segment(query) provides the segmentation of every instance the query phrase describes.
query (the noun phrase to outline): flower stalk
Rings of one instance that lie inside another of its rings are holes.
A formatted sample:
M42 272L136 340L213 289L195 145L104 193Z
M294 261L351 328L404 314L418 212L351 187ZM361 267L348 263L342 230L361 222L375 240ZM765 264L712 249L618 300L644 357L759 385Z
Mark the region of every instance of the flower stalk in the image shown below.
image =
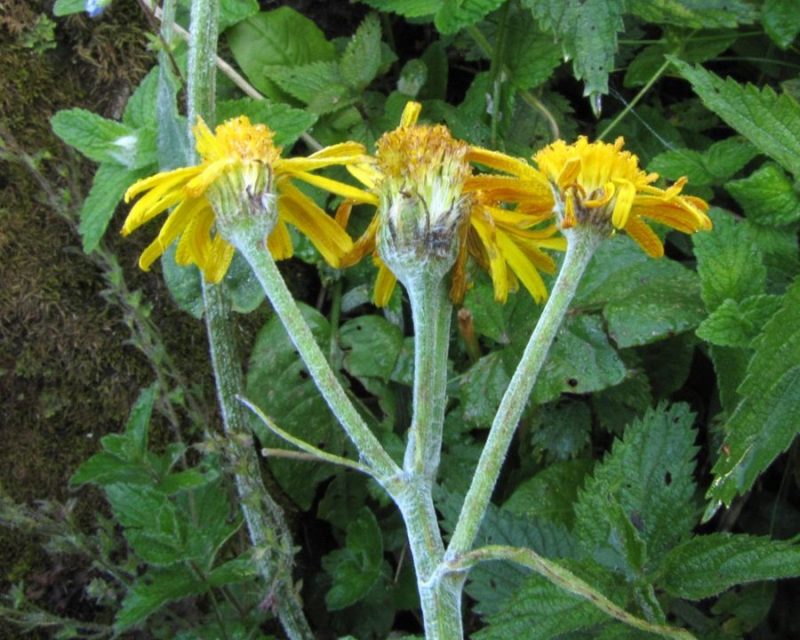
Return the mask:
M234 463L236 487L260 574L274 595L278 617L290 640L312 640L314 636L305 617L292 581L293 543L281 509L270 496L261 478L258 458L253 447L239 444L247 441L249 434L243 408L236 399L243 389L243 381L230 320L230 312L221 287L209 283L203 278L203 301L211 356L225 432L228 437L229 453ZM218 0L193 0L191 7L187 99L187 109L190 123L195 122L198 116L213 122L215 106L215 60L218 32Z
M490 501L509 447L534 385L577 289L580 280L596 249L604 237L590 225L564 230L568 240L567 251L559 274L550 296L500 404L460 513L457 524L446 553L447 562L452 562L471 549Z

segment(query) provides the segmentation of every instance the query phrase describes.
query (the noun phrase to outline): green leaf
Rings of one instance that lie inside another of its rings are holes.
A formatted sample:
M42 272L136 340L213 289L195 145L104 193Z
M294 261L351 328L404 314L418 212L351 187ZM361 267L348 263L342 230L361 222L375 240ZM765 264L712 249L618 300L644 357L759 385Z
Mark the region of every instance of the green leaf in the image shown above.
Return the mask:
M761 10L761 17L765 30L772 40L782 49L788 48L800 32L800 13L794 0L765 0Z
M132 170L111 162L104 162L99 165L94 177L92 186L79 214L80 220L78 229L82 239L83 252L90 254L95 250L102 239L111 220L127 189L137 180L147 175L151 171L144 169Z
M53 14L57 17L61 17L85 11L85 0L56 0L56 1L53 7Z
M383 550L382 533L374 516L369 508L363 507L357 516L347 528L345 548L335 550L324 557L322 562L324 570L332 577L333 585L326 595L325 600L329 611L337 611L356 603L367 594L380 576L383 559Z
M194 265L178 265L175 260L176 243L172 243L167 249L160 260L164 280L173 299L179 308L197 318L202 317L204 307L201 275L199 269Z
M579 401L568 400L564 402L546 404L537 414L530 427L531 435L531 443L537 453L546 452L553 460L566 460L579 454L584 447L589 444L592 425L591 413L587 404Z
M318 61L307 64L289 67L275 66L265 67L272 81L288 94L306 104L309 110L316 114L321 115L339 110L354 103L358 95L346 84L339 71L339 66L336 62Z
M352 375L359 378L366 377L373 377L388 381L393 372L403 346L404 338L401 330L381 316L365 315L349 320L340 327L339 336L341 347L345 350L344 367Z
M590 461L581 459L567 462L558 462L550 465L519 485L503 505L503 510L515 514L529 517L533 516L543 520L561 524L568 528L572 528L574 520L573 505L577 499L579 490L592 466Z
M747 178L727 183L725 187L741 206L748 219L760 224L779 226L790 224L800 220L800 197L795 190L792 182L780 167L768 162Z
M228 585L251 581L254 577L258 575L258 567L249 556L240 556L217 567L210 572L208 576L208 582L211 587L222 587Z
M715 345L729 347L749 348L753 340L761 331L764 325L781 306L781 297L764 294L747 298L740 303L731 299L727 299L697 328L697 335Z
M723 183L741 169L759 153L752 144L741 136L733 136L712 144L704 153L688 149L679 149L666 151L658 155L648 164L648 168L671 180L676 180L683 176L688 178L690 187L703 186Z
M800 576L800 546L763 537L722 533L714 533L693 538L673 549L665 559L661 568L662 574L659 584L672 595L693 600L699 600L716 595L738 584Z
M99 452L81 464L69 480L70 486L78 486L88 483L104 486L117 483L140 484L148 484L152 482L152 476L143 465L129 462L108 452Z
M225 285L225 293L230 296L232 309L237 312L246 314L255 310L265 300L265 295L261 286L247 261L240 253L236 252L224 279Z
M258 0L221 0L219 7L219 28L220 32L239 22L256 14L259 10L259 5Z
M298 66L321 61L333 61L336 56L333 44L327 41L323 33L314 22L289 7L281 7L272 11L262 12L239 23L230 29L227 34L229 45L236 61L252 84L268 97L280 101L284 97L265 71L267 67L278 66L289 67Z
M343 455L345 445L343 433L298 355L279 319L273 315L259 332L249 358L246 388L248 397L253 401L284 430L331 453ZM271 458L270 467L278 483L303 509L310 509L317 485L331 476L335 470L331 465L305 464L296 461ZM327 352L330 345L330 328L326 319L311 307L301 305L301 310L319 345ZM264 446L286 447L285 443L269 432L257 420L251 419L252 426Z
M165 494L148 486L115 484L105 488L107 498L110 503L116 519L125 529L125 536L136 554L144 561L154 565L169 565L185 559L185 545L187 526L185 518L176 508Z
M242 523L241 517L231 518L231 508L228 490L220 480L207 482L191 491L181 495L178 503L184 512L191 515L192 526L188 528L186 539L186 556L200 561L203 568L207 570L212 566L218 552L223 545L240 527Z
M523 638L527 640L550 640L572 632L586 629L606 620L606 615L589 600L569 593L539 575L531 575L500 611L490 617L488 627L473 635L474 640L507 640L511 638ZM567 567L604 594L610 594L614 588L613 579L601 568L585 560L581 563L565 563ZM587 637L584 632L579 637Z
M629 0L628 10L647 21L659 24L671 24L698 29L705 28L725 27L734 28L739 24L748 24L754 22L757 16L757 10L745 0Z
M366 4L383 12L393 12L408 18L416 18L433 15L442 7L444 0L361 0Z
M618 505L626 522L631 524L647 546L648 557L658 559L670 548L690 535L696 521L695 483L693 478L696 434L692 426L694 416L683 403L668 407L662 404L628 426L622 441L616 440L612 450L596 468L592 477L581 492L576 508L577 528L581 541L589 551L594 551L596 560L615 558L611 542L615 538L606 534L613 528L621 527L614 503ZM606 510L609 504L612 509L611 514Z
M553 33L558 37L566 56L574 59L573 65L575 77L585 83L584 96L596 95L608 93L608 75L614 67L614 57L617 47L617 32L623 27L622 20L623 2L619 0L523 0L523 5L529 7L544 29Z
M154 138L118 122L104 118L87 110L75 108L60 111L53 116L51 123L54 133L67 144L74 147L86 157L96 162L108 162L117 164L130 169L137 169L156 162Z
M142 80L128 101L123 114L123 123L134 128L140 128L157 124L157 115L156 111L159 76L159 67L154 67Z
M722 210L713 209L710 213L714 226L713 232L694 234L693 240L701 289L701 296L708 311L713 311L728 298L739 301L751 296L763 294L766 283L766 272L760 252L754 243L750 231L746 225L739 222L730 214Z
M544 83L561 63L561 53L558 48L553 46L552 37L538 30L529 12L517 12L508 24L506 35L507 40L503 52L504 56L502 61L508 72L510 82L519 90L533 89Z
M455 33L459 30L477 23L490 13L501 6L505 0L442 0L441 7L435 17L434 23L439 32L446 35Z
M724 427L725 441L722 452L713 469L715 479L709 491L709 497L730 505L734 497L749 490L757 478L781 452L787 448L798 432L797 409L800 398L800 279L786 291L781 309L769 320L762 333L754 342L755 353L748 367L746 376L739 389L742 400Z
M769 87L759 89L752 85L742 85L729 78L725 80L699 66L694 67L673 57L672 61L681 74L690 81L695 91L707 107L733 128L746 137L760 150L771 157L795 176L800 176L800 104L787 94L778 95Z
M381 64L381 29L379 20L376 14L371 13L364 19L347 45L339 64L340 75L348 86L359 91L367 87L377 75Z
M208 587L194 575L189 568L183 565L176 565L171 567L156 569L151 569L145 574L137 579L127 592L121 608L117 614L114 626L116 632L121 633L140 623L167 604L183 598L204 593Z
M279 146L290 147L296 142L298 138L315 124L317 117L312 113L268 100L255 100L251 98L242 98L234 100L224 100L217 103L217 119L221 121L243 115L247 116L253 123L260 123L268 125L275 133L274 143Z

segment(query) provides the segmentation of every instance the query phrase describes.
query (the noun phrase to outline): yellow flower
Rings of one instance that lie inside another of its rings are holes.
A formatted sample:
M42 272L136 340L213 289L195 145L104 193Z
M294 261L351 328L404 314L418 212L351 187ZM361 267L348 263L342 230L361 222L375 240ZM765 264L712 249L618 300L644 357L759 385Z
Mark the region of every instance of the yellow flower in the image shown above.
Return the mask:
M639 168L638 157L622 149L624 141L620 136L613 144L601 142L589 143L585 137L580 137L574 144L559 140L537 152L533 158L540 171L525 166L524 170L514 166L501 166L497 163L485 163L528 181L527 193L513 197L524 210L539 212L550 210L556 214L563 229L590 224L604 232L612 232L616 229L624 230L651 257L662 257L664 250L661 241L644 219L658 222L685 233L711 229L712 224L706 213L709 204L699 198L681 194L687 178L682 178L669 188L662 189L652 185L659 177L654 173L647 174ZM489 184L486 189L496 194L501 187Z
M468 254L491 273L496 300L504 301L520 280L537 301L545 300L547 291L538 270L553 272L555 264L542 248L564 250L565 240L553 236L558 230L553 226L542 229L532 228L548 217L504 210L499 205L503 198L483 194L469 163L473 156L481 152L514 161L501 154L475 149L453 138L446 126L417 124L422 105L410 101L404 109L399 127L383 135L378 142L374 161L367 165L348 165L348 170L381 200L376 215L345 261L350 264L373 252L379 270L373 299L378 306L387 304L399 277L404 280L409 272L438 269L452 270L451 297L456 303L462 300L467 287L466 264ZM336 217L345 225L350 209L344 207ZM512 190L520 181L504 177Z
M352 241L339 225L291 182L293 177L348 198L370 199L363 191L310 172L324 167L364 161L364 149L360 144L348 142L323 149L306 158L280 158L281 149L273 144L273 131L261 124L254 125L243 116L226 121L212 132L200 118L193 130L201 164L163 172L135 183L125 193L126 202L139 195L144 194L131 209L121 231L125 236L168 209L174 207L155 240L142 253L138 265L146 271L178 237L176 260L181 265L195 264L202 270L207 280L216 283L223 278L233 257L234 247L225 236L226 225L241 215L263 218L268 248L276 259L290 258L294 250L286 224L291 224L308 237L328 263L339 267L341 257L352 249Z

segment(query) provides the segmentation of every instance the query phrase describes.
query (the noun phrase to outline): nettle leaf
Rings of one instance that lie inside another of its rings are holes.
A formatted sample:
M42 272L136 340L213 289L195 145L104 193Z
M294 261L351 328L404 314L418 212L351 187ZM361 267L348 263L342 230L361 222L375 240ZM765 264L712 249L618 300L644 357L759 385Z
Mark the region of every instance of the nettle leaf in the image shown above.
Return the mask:
M139 130L133 129L122 123L107 119L99 115L83 109L61 110L52 117L51 122L54 133L67 144L74 147L82 154L93 161L114 163L130 169L137 169L156 163L155 136Z
M796 192L792 181L780 167L769 162L745 179L728 182L724 187L739 203L749 220L761 224L779 226L790 224L800 220L800 195Z
M258 13L259 9L259 5L258 0L221 0L219 7L219 28L220 32L237 23Z
M597 467L581 492L575 510L578 535L585 548L593 553L596 560L609 566L614 562L622 562L622 568L629 572L644 568L630 563L641 560L636 538L640 538L647 545L647 555L655 561L677 543L689 536L696 521L695 484L693 478L696 434L692 426L694 416L684 404L669 406L661 404L627 427L623 440L616 440L611 451ZM611 535L616 530L620 535Z
M276 66L266 67L268 74L272 81L288 94L306 104L309 110L316 114L321 115L339 110L354 103L358 96L347 84L341 74L338 63L326 61L320 61L291 67L280 67Z
M381 316L365 315L350 320L343 324L338 332L341 346L345 351L344 366L351 375L360 378L375 377L387 382L392 375L404 344L404 337L400 329Z
M444 0L360 0L370 6L383 12L393 12L408 18L416 18L428 16L432 16L442 7Z
M500 508L490 504L477 536L475 548L486 545L502 545L529 548L548 558L572 558L577 552L575 541L567 528L562 524L548 521L541 517L515 513L505 507ZM527 580L531 570L509 562L480 563L470 571L466 591L476 602L475 611L485 616L492 615L503 609ZM463 496L442 490L435 506L445 516L442 525L446 532L453 532L463 501Z
M501 610L489 618L489 627L472 635L477 640L507 640L511 638L524 638L528 640L550 640L566 634L588 628L607 620L607 616L590 601L567 592L541 576L535 574L530 576ZM600 567L588 561L562 563L566 567L605 595L613 597L620 590L615 584L613 577Z
M579 454L590 441L592 422L591 412L588 405L581 401L569 400L565 402L547 404L537 413L530 427L531 444L536 452L544 451L555 460L566 460Z
M800 32L800 13L794 0L765 0L761 10L762 22L767 33L780 48L785 49L789 47Z
M345 548L335 550L325 556L322 561L323 567L333 580L333 585L326 595L326 604L329 611L340 610L354 604L367 595L380 576L383 560L383 547L382 534L377 521L369 508L363 507L357 516L347 527Z
M317 120L316 114L281 103L273 102L269 100L257 100L250 98L242 98L234 100L222 100L217 103L217 120L221 121L245 114L253 123L262 123L268 125L275 133L274 143L279 146L290 147L296 142L299 137L314 125Z
M576 301L579 306L603 305L603 314L608 324L608 333L619 347L638 346L651 343L695 328L705 316L700 298L700 287L696 273L671 260L651 260L628 238L620 237L601 245L580 286Z
M364 19L347 45L340 61L339 67L341 75L348 86L360 91L367 87L377 75L381 64L381 29L379 20L376 14L372 13Z
M573 65L575 77L585 83L584 96L596 95L608 93L608 75L614 67L614 57L617 47L617 32L623 28L622 16L624 2L618 0L523 0L523 5L529 8L540 23L542 28L555 34L560 41L566 57L574 59Z
M712 344L725 347L749 348L752 342L759 334L766 323L780 308L782 301L780 296L763 294L744 299L741 303L731 299L726 299L697 329L697 335Z
M315 23L290 7L281 7L272 11L262 12L238 23L228 31L227 36L234 58L252 84L268 97L280 101L284 96L267 74L266 68L276 66L288 67L304 65L319 61L333 61L336 56L335 49Z
M124 600L115 620L114 627L116 632L121 633L140 623L167 604L174 601L206 592L207 588L203 581L196 577L189 567L181 564L163 568L152 568L145 574L137 578L128 590Z
M693 236L693 241L697 263L697 271L700 278L701 296L708 311L713 311L727 299L739 301L751 296L763 294L766 283L766 272L761 254L754 242L748 227L735 219L730 213L718 209L712 209L710 213L714 226L713 233L698 233Z
M156 111L159 77L159 67L153 67L142 80L126 104L122 119L124 124L134 128L140 128L157 124L157 116Z
M800 280L796 280L783 296L782 307L767 323L762 333L753 343L755 352L748 366L746 376L739 389L742 400L724 427L725 438L722 452L713 469L715 479L708 493L709 497L730 505L734 497L749 490L756 479L782 451L787 448L800 428L797 418L797 408L800 401Z
M434 19L435 26L441 33L446 35L455 33L461 29L477 23L490 13L500 7L506 0L443 0L441 6Z
M800 576L800 546L782 541L774 541L768 538L740 534L715 533L694 537L673 549L664 560L659 584L672 595L693 600L699 600L719 594L735 585L758 581Z
M559 49L553 45L552 36L537 29L530 12L516 12L508 24L502 62L508 72L509 80L517 89L524 90L536 88L547 80L562 61Z
M694 90L706 106L730 126L746 137L760 150L771 157L795 176L800 176L800 104L787 94L777 94L769 87L760 89L752 85L742 85L731 79L723 79L699 66L692 66L674 58L670 58L680 73L691 82Z
M92 253L97 247L102 239L115 212L122 199L125 192L134 182L152 172L152 168L148 168L132 170L115 163L105 162L99 165L94 177L90 191L81 208L79 216L80 220L78 230L81 236L83 251L87 254Z
M735 27L739 24L749 24L755 21L758 14L756 9L745 0L630 0L628 7L631 12L647 21L659 24L665 23L694 28Z
M654 158L648 165L648 169L658 173L669 180L676 180L684 176L688 177L690 187L704 186L723 183L740 170L758 154L757 150L745 137L733 136L724 140L714 143L706 150L701 152L690 149L678 149L665 151Z
M335 454L343 454L345 445L342 432L296 351L279 319L273 315L265 324L258 335L250 355L246 381L247 397L253 401L283 429L304 440ZM272 458L270 467L277 481L290 496L305 510L310 508L318 485L336 472L332 465L302 464L295 461ZM301 304L301 310L317 341L325 351L330 346L330 328L326 318L310 307ZM285 447L285 443L270 433L254 418L250 423L264 446Z

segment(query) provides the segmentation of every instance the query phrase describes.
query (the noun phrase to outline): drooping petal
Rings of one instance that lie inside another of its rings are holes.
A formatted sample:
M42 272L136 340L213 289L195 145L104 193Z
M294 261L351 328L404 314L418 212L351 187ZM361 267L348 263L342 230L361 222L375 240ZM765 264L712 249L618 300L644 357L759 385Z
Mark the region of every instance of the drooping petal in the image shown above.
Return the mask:
M267 242L267 248L275 260L282 260L291 258L293 255L293 245L291 236L284 222L279 218L276 223L274 228L268 237Z
M481 242L488 260L489 272L493 283L495 299L500 302L505 302L508 295L508 279L506 267L506 260L496 241L496 228L481 215L473 212L470 218L470 223Z
M342 268L354 265L367 255L373 253L376 248L376 240L380 222L379 216L375 215L365 231L353 244L351 249L341 260L341 266Z
M548 183L546 178L538 171L532 167L524 160L513 158L502 153L478 147L471 146L467 154L467 160L471 162L483 165L493 169L531 180L546 187Z
M352 200L356 202L377 205L378 201L377 196L373 194L332 179L301 171L291 173L291 175L307 183L318 187L329 192ZM283 180L279 184L283 184Z
M627 222L636 194L636 187L630 180L621 180L618 184L615 202L611 220L614 227L618 229L624 228Z
M661 258L664 254L664 250L662 242L651 228L637 216L633 215L629 217L625 228L626 232L645 252L648 255L655 258Z
M420 115L422 106L420 103L413 101L409 101L405 106L402 113L399 126L402 128L410 127L416 124Z
M122 234L125 236L179 202L185 197L182 191L169 183L165 183L155 188L140 198L131 209L123 225Z
M237 162L233 159L229 158L222 158L204 166L203 171L188 182L185 187L186 193L191 197L198 197L203 194L208 187L214 182L228 169Z
M132 199L141 193L164 183L177 184L189 179L203 170L201 166L192 166L159 173L139 180L129 187L125 193L124 200L127 204Z
M214 213L210 207L202 209L194 216L181 236L175 255L176 262L181 265L195 264L202 269L205 264L209 245L211 241L210 233L214 223Z
M544 282L536 269L528 259L525 254L514 242L510 237L501 231L496 231L496 240L500 250L506 258L508 265L536 301L541 302L547 299L547 290Z
M389 269L380 259L376 257L375 262L378 267L378 271L374 287L373 296L373 301L376 306L381 307L385 307L390 300L397 282L397 280Z
M203 268L203 273L206 280L213 284L219 283L227 272L233 258L235 250L234 246L229 243L218 234L209 244L209 249L205 264Z

